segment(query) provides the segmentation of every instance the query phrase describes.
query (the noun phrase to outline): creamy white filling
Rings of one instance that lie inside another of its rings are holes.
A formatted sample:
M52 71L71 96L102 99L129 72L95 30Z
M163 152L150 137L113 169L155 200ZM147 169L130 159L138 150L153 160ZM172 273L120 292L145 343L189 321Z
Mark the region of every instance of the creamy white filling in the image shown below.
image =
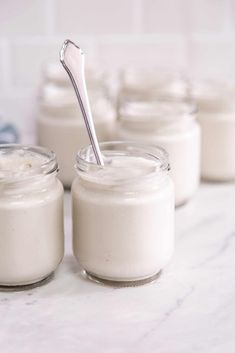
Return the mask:
M160 168L161 164L160 160L156 160L148 159L142 157L124 156L113 156L112 159L108 160L105 164L104 168L100 169L95 169L92 173L93 176L98 178L105 182L111 182L109 181L120 182L127 180L138 179L145 176L150 175L156 172Z
M15 176L27 175L27 173L32 174L33 172L38 173L38 171L44 163L45 164L48 160L48 158L37 153L30 151L21 149L19 150L15 150L9 153L9 152L0 151L0 177L5 174L11 174Z

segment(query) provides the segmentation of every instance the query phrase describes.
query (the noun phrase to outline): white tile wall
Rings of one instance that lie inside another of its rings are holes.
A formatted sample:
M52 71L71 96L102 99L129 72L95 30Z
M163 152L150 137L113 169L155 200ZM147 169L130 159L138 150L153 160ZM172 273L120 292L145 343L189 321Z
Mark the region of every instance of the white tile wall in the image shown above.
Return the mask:
M214 32L223 31L225 26L226 4L226 0L190 0L190 13L189 15L191 23L191 30L194 32Z
M218 36L215 38L209 38L200 36L196 36L193 40L192 49L193 50L192 69L191 71L193 76L212 77L217 77L221 79L230 79L235 81L235 36L228 37Z
M30 42L12 41L10 47L10 54L11 80L12 85L16 88L32 86L37 85L40 79L41 69L45 61L45 59L53 61L58 61L59 57L59 51L60 41L46 41L45 42L36 39L35 42Z
M44 35L47 34L45 25L46 11L45 2L38 0L32 0L34 1L26 0L1 0L0 17L0 32L2 37L4 35L9 37L13 36Z
M186 57L185 52L185 43L182 37L177 35L164 37L157 35L149 37L136 36L126 39L118 38L114 39L109 43L105 40L99 42L98 49L99 58L105 66L111 69L119 69L126 66L149 67L159 66L167 69L172 67L177 70L185 67L186 63L185 62Z
M132 16L133 0L100 0L96 1L92 0L58 0L55 13L56 19L55 23L56 25L55 29L57 34L58 33L62 34L67 33L75 35L84 34L91 34L93 35L111 33L127 33L132 31Z
M145 32L158 33L178 33L182 32L182 17L181 4L181 0L144 0L143 19L143 28Z
M51 60L58 60L58 53L64 39L68 37L79 43L86 53L87 62L96 62L114 71L124 65L151 66L161 66L174 69L183 68L190 71L195 75L209 75L230 77L235 79L235 0L59 0L1 0L0 5L0 110L7 119L15 121L22 128L33 126L35 111L36 92L41 78L41 68L44 62Z

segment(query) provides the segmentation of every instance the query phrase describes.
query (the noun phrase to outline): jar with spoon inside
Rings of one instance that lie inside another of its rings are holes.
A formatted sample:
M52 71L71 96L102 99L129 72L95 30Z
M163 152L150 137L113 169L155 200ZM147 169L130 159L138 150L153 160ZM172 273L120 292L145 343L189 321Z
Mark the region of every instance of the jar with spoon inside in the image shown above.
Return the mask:
M174 190L172 181L168 174L169 166L167 153L160 148L133 143L120 142L100 143L101 150L106 165L102 166L96 164L93 151L91 146L85 147L78 153L76 166L77 174L72 187L73 213L73 253L89 277L98 281L126 285L142 284L153 280L157 275L168 263L172 255L174 247Z

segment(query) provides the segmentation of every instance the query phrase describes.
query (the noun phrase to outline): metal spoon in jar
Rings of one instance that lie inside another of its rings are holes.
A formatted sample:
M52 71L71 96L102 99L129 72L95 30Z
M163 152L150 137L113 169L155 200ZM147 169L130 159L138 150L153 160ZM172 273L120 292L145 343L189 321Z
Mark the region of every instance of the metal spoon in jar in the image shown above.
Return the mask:
M63 66L68 74L73 86L80 106L85 123L91 144L93 149L96 160L98 165L104 165L103 157L100 150L95 130L90 106L87 91L84 68L84 54L81 49L70 40L65 40L65 41L60 52L60 60Z

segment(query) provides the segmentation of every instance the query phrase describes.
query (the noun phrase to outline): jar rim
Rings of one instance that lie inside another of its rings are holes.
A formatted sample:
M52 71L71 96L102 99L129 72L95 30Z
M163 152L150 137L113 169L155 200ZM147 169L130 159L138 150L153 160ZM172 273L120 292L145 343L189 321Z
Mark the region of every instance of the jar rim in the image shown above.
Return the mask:
M137 142L127 141L109 141L105 142L101 142L99 145L102 153L108 166L108 159L115 156L140 157L157 162L159 168L154 172L168 172L170 169L168 153L161 147L149 144L142 144ZM91 144L79 150L76 157L76 163L75 168L78 174L89 174L90 171L94 172L101 170L105 167L97 164L96 162L93 150ZM148 177L151 175L145 174L147 175L143 177ZM128 175L125 180L129 180ZM114 184L119 182L118 181L114 181Z
M177 99L187 99L189 91L189 80L185 72L178 70L173 70L173 71L168 68L152 67L148 68L144 67L130 67L123 69L120 73L120 82L122 89L122 91L126 93L150 95L158 97L171 97Z
M45 157L45 161L44 161L36 166L33 166L30 170L24 171L13 171L13 172L8 169L0 168L0 181L11 181L24 180L30 178L38 177L40 175L44 175L44 176L52 174L58 172L58 164L56 158L56 156L54 152L46 148L39 146L28 145L20 144L0 144L0 155L10 153L16 151L28 152L35 156L37 155L41 157Z
M119 113L119 120L127 122L133 122L133 119L138 122L142 123L151 122L171 122L177 120L187 119L194 118L197 111L197 106L193 100L189 100L185 101L170 99L127 99L129 98L123 100L120 104Z
M188 82L188 78L186 74L181 70L172 70L166 67L164 68L157 67L153 67L147 68L143 66L138 67L128 67L120 70L120 74L122 82L125 86L131 86L132 88L133 83L150 81L156 83L162 83L171 82L176 80L184 84Z

